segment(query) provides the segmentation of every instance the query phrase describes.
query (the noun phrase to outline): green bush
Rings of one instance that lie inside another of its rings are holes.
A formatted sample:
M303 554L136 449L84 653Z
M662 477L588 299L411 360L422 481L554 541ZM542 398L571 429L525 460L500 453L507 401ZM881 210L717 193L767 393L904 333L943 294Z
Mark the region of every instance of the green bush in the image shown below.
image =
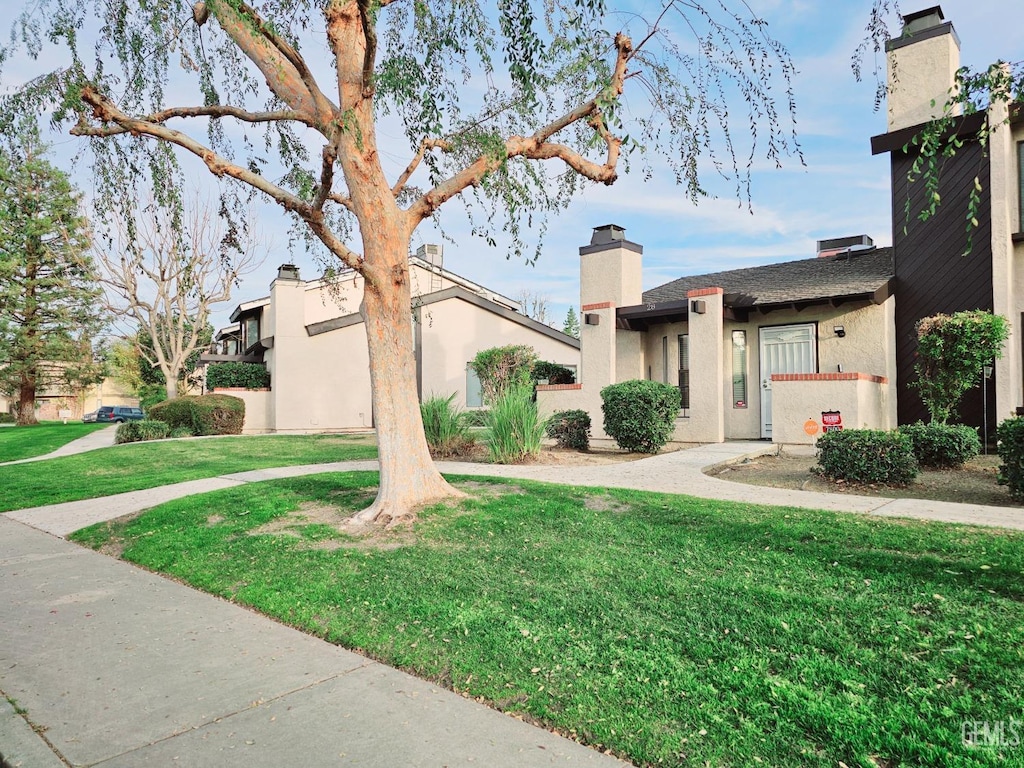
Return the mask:
M455 393L446 398L434 396L423 401L420 406L425 435L432 457L448 457L464 455L471 449L475 441L473 437L468 431L469 426L460 409L454 404Z
M826 477L835 480L896 485L906 485L919 473L918 465L910 438L899 431L862 429L825 432L817 441L818 463L816 470Z
M667 384L644 380L632 380L604 387L601 391L605 433L615 439L620 448L633 452L656 453L665 445L673 431L674 423L680 408L680 389Z
M171 430L187 429L194 435L215 435L240 434L244 421L245 404L241 399L224 394L208 394L200 396L183 396L157 404L150 409L149 415L167 423Z
M486 427L489 414L488 409L476 409L463 412L462 416L464 422L467 427Z
M143 384L137 388L137 393L140 399L140 406L147 414L154 405L167 401L167 395L165 386L161 384Z
M143 441L163 439L169 436L170 429L167 423L156 420L127 421L118 426L115 435L115 443L120 444Z
M7 423L16 423L16 417L14 414L3 412L5 413L0 413L0 424Z
M589 414L582 410L569 410L556 413L548 420L545 429L547 436L556 440L559 447L585 451L589 449L589 444L591 421Z
M537 361L533 366L531 373L531 377L534 383L546 380L548 384L575 384L575 375L571 369L556 363L545 361Z
M920 421L914 424L901 426L898 430L908 437L912 444L913 452L920 466L938 468L956 468L961 466L980 452L981 446L976 428L964 425L953 425L936 422L925 424Z
M226 388L263 389L270 387L270 373L263 364L242 362L224 362L208 364L206 376L207 389Z
M1024 501L1024 417L1013 417L1002 422L997 428L998 452L1001 462L998 472L998 483L1007 486L1011 497L1019 501Z
M536 361L536 354L532 347L524 345L510 345L481 350L469 364L477 375L481 385L483 401L491 406L504 391L531 384L531 371Z
M520 385L505 390L494 403L488 417L488 434L487 441L490 458L493 462L503 464L519 463L539 455L541 449L544 426L539 416L536 403L532 400L533 388L531 384Z
M179 427L174 429L170 430L168 437L173 438L185 438L193 436L193 432L188 428L183 427Z

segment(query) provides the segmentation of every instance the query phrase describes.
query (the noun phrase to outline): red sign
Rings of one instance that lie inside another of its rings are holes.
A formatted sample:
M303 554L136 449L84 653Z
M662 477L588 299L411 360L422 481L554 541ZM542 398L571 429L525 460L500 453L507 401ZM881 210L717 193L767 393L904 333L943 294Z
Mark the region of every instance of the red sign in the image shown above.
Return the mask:
M822 426L823 432L836 431L841 431L843 428L841 412L837 411L830 411L826 412L822 412L821 415Z

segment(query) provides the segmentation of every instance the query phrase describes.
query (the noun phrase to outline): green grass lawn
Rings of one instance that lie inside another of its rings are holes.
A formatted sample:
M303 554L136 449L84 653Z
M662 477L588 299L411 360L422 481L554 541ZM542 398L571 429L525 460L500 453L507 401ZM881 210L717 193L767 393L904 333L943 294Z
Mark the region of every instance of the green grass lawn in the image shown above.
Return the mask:
M236 472L271 467L376 458L376 448L371 437L356 435L303 435L299 436L265 436L213 438L137 443L33 463L0 467L0 512L23 508L103 496Z
M78 422L70 422L66 425L60 422L43 422L36 425L5 427L0 428L0 463L41 456L51 452L70 442L95 431L110 426L105 424L85 424Z
M374 473L322 475L234 488L163 505L128 523L99 525L75 535L82 543L123 545L123 557L311 632L646 765L753 766L962 766L1024 764L1024 748L968 748L961 743L963 721L1020 722L1024 684L1024 537L1021 533L779 508L763 508L647 493L473 480L466 486L476 497L460 506L432 508L413 531L395 531L359 541L337 533L330 523L366 504L376 488Z

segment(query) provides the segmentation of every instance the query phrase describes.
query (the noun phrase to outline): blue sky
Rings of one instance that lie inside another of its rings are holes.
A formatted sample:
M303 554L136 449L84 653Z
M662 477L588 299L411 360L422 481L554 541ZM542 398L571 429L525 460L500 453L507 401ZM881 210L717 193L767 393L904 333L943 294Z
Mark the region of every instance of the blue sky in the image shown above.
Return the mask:
M735 197L729 184L710 184L717 196L692 205L667 170L656 167L653 179L645 181L639 168L622 176L612 188L593 184L566 211L550 221L542 256L534 266L506 259L503 248L491 249L482 240L471 238L460 204L453 200L441 212L443 227L454 242L444 241L446 268L511 297L524 289L545 296L559 325L569 305L578 305L578 248L588 243L592 227L613 222L626 228L627 238L644 245L645 289L681 276L814 256L815 240L867 233L880 245L891 244L888 159L870 156L869 137L885 132L885 112L873 110L874 80L857 83L850 69L851 56L864 34L871 0L748 0L753 11L768 21L771 34L789 48L796 66L797 131L807 166L791 157L780 171L760 162L754 174L751 211ZM979 68L997 59L1024 61L1024 5L1017 0L947 0L940 5L960 36L962 63ZM289 253L285 217L269 204L259 211L259 219L273 249L262 268L245 278L229 305L218 308L214 324L224 325L234 304L265 295L279 263L295 260L308 280L319 274L314 258L301 250ZM378 138L383 157L401 169L410 155L400 131L384 125ZM443 241L429 221L418 229L412 245ZM79 139L54 136L57 163ZM919 10L932 3L901 0L903 13ZM16 82L18 69L9 70L6 83ZM892 18L889 27L898 32L899 20ZM88 179L79 179L79 185L88 190ZM8 27L0 11L0 30ZM197 181L206 172L196 167ZM865 61L869 73L874 61Z

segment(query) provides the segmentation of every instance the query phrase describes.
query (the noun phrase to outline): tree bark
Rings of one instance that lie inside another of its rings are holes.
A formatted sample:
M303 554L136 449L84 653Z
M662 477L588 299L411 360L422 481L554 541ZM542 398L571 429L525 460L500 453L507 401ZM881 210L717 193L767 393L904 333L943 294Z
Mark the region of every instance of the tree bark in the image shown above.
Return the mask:
M364 237L364 242L374 242L367 259L383 267L390 283L382 289L367 280L360 309L363 316L368 343L372 396L380 466L380 484L374 504L352 517L356 523L381 523L391 526L413 519L419 507L447 499L465 496L443 478L431 458L424 434L416 384L411 297L408 264L408 238L393 232L384 231Z
M35 415L36 383L34 378L23 375L19 392L19 404L17 420L17 424L20 426L32 425L38 423Z
M168 376L165 374L166 383L165 384L166 395L168 400L174 399L178 397L177 384L178 386L177 377Z

